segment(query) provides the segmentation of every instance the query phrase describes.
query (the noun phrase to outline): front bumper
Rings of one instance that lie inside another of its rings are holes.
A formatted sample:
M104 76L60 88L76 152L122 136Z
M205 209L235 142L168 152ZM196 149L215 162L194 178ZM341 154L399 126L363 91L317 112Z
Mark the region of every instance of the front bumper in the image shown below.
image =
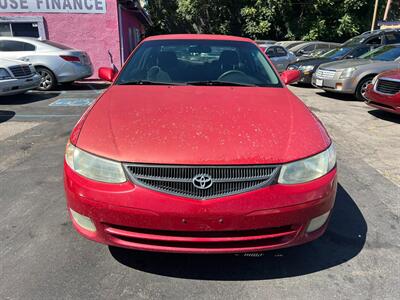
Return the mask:
M372 107L382 110L398 114L400 114L400 93L393 95L388 95L380 93L375 91L373 85L369 85L367 89L366 96L367 99L366 104Z
M350 94L354 94L356 89L357 83L358 82L355 82L353 78L341 79L338 77L340 76L340 72L336 73L335 77L331 79L321 78L317 77L315 73L313 74L312 78L311 83L314 87L325 90L339 93ZM321 83L322 80L322 85ZM316 83L318 82L319 84Z
M16 78L5 80L0 80L0 96L14 95L17 94L23 93L27 91L32 89L36 89L39 85L41 80L41 76L37 74L27 78Z
M337 187L336 168L323 177L308 183L288 186L277 184L242 194L202 201L175 196L146 189L128 182L116 185L95 182L81 177L64 164L64 179L68 211L72 210L92 220L96 228L95 232L84 229L71 217L75 229L86 238L109 245L140 250L163 252L192 253L234 253L262 251L298 245L315 239L324 233L328 222L312 233L306 232L310 220L328 212L333 208Z

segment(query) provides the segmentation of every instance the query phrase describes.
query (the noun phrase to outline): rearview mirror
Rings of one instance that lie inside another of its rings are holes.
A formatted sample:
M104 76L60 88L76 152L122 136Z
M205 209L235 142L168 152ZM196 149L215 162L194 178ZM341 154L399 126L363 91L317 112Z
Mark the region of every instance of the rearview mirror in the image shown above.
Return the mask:
M283 72L282 73L280 76L284 83L287 85L294 83L300 80L301 74L302 73L298 70L287 70Z
M112 68L102 67L100 69L99 67L98 74L99 78L109 82L113 82L115 79L117 75L117 71L116 73Z

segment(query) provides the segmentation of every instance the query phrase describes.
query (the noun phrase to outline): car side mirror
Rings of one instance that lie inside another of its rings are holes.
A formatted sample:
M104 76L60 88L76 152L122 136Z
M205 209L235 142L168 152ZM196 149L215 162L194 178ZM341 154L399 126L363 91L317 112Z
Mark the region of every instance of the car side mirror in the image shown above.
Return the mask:
M113 82L115 79L117 75L117 73L114 69L106 67L101 67L100 69L99 67L98 74L99 78L109 82Z
M298 70L287 70L283 72L282 73L280 76L284 83L287 85L294 83L300 80L301 74L302 73Z

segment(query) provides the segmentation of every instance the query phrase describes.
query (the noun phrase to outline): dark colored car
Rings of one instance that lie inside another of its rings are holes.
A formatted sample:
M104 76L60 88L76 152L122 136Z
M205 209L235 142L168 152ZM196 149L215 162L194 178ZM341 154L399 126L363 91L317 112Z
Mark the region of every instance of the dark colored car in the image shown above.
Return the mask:
M373 49L373 46L367 45L360 45L353 47L349 47L337 48L330 51L326 53L321 56L302 60L295 63L291 64L286 68L289 70L299 70L302 74L301 78L299 82L307 84L311 84L312 76L321 64L338 60L347 59L357 58L362 55Z
M342 47L349 47L356 46L362 44L379 46L389 44L395 44L400 43L400 30L373 30L375 31L370 31L354 37L342 44Z
M310 42L304 42L290 48L290 52L291 50L295 55L299 57L302 56L307 55L313 51L317 49L333 49L341 46L337 43L326 42L316 41L312 41Z
M400 115L400 69L396 69L390 71L384 72L375 77L372 82L367 88L365 98L367 99L366 102L369 106Z

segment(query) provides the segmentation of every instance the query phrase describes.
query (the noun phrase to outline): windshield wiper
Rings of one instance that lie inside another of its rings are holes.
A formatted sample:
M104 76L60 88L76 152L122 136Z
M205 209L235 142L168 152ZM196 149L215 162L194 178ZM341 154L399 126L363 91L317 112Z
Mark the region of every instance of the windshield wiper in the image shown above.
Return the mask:
M195 81L187 82L187 85L194 85L203 86L201 85L208 86L236 86L253 87L257 85L253 84L249 84L243 83L231 82L215 80L210 80L206 81Z
M162 82L146 80L138 80L136 81L132 81L120 82L117 84L122 85L184 85L182 84L170 82Z

